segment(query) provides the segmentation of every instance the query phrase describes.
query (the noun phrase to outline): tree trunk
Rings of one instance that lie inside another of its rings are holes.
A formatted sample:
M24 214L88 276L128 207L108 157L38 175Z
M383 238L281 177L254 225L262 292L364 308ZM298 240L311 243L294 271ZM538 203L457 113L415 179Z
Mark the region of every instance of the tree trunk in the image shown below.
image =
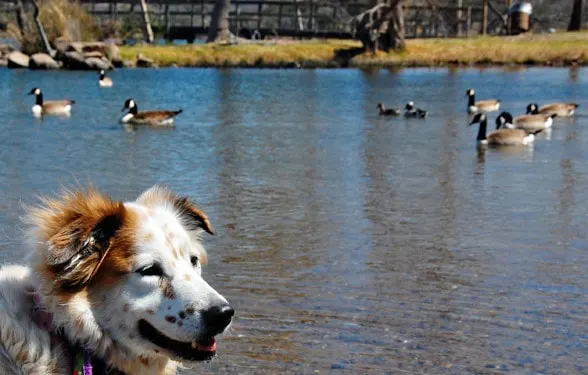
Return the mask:
M209 29L207 42L225 41L229 39L231 35L229 28L229 24L230 0L216 0L216 1L211 18Z
M568 28L568 31L578 31L581 29L582 25L582 16L583 4L583 0L574 0L574 3L572 12Z
M355 38L361 40L364 48L369 49L375 52L379 49L399 51L405 48L405 29L404 24L403 3L407 0L388 0L388 3L381 3L377 4L372 8L354 17L354 32Z
M154 36L151 25L149 16L147 3L146 0L140 0L141 9L143 16L145 30L146 38L148 43L153 43L154 41Z
M389 48L397 51L401 51L405 49L405 30L403 8L402 2L399 2L394 6L390 21L392 23L390 24L388 30L390 41Z
M52 57L55 57L56 53L56 51L52 49L46 34L43 26L39 18L39 8L38 4L36 0L32 0L32 2L34 9L34 20L38 29L38 31L41 37L46 53Z

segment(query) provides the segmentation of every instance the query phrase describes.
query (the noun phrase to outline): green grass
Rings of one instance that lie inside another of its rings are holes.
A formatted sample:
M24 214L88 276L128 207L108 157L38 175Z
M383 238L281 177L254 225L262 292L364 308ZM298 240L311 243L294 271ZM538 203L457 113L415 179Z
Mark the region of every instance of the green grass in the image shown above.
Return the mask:
M121 48L121 55L125 59L134 61L139 53L154 60L159 66L210 67L335 67L346 65L359 67L366 66L382 66L397 67L410 66L481 65L568 65L573 64L588 65L588 32L533 35L525 35L513 37L478 37L466 39L420 39L408 40L406 50L400 53L392 53L379 52L375 54L368 52L361 53L348 59L342 56L349 55L348 51L362 47L358 41L344 40L286 41L232 45L208 44L204 45L126 46Z

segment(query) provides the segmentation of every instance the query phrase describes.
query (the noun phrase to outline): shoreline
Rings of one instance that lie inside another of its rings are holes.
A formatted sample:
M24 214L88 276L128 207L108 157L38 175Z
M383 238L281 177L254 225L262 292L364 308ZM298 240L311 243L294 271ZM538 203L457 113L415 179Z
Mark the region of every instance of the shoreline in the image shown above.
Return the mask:
M375 54L363 51L359 42L352 40L269 41L258 43L248 41L233 45L209 44L175 45L148 45L120 46L120 54L123 59L132 61L141 56L151 60L157 67L228 68L310 69L323 68L425 68L526 67L555 67L588 66L588 32L567 33L561 33L507 37L479 37L456 39L408 39L406 50L398 53L380 51Z

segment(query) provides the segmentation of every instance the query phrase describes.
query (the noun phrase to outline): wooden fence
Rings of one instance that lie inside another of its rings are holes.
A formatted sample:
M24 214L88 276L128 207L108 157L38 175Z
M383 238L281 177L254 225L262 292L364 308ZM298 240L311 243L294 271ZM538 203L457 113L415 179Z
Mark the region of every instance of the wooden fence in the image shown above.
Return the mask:
M234 34L249 38L265 38L269 36L308 38L352 38L352 17L368 9L371 2L364 0L331 1L327 0L235 0L231 2L230 27ZM215 0L149 0L149 15L153 29L158 36L168 39L184 39L190 42L207 33ZM480 33L482 24L483 7L427 7L407 6L405 10L405 24L407 37L454 37ZM100 25L117 24L122 25L127 30L143 30L143 16L138 0L78 0L97 20ZM0 0L0 5L13 2L9 0Z

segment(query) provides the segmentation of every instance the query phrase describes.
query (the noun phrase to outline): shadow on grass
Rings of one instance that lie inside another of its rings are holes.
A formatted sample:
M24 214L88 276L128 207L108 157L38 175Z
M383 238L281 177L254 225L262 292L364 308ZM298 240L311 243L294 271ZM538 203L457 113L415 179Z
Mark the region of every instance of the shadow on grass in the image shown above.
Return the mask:
M354 48L339 49L335 51L335 56L334 61L341 67L349 67L350 61L356 56L363 54L367 50L363 47L352 47Z

